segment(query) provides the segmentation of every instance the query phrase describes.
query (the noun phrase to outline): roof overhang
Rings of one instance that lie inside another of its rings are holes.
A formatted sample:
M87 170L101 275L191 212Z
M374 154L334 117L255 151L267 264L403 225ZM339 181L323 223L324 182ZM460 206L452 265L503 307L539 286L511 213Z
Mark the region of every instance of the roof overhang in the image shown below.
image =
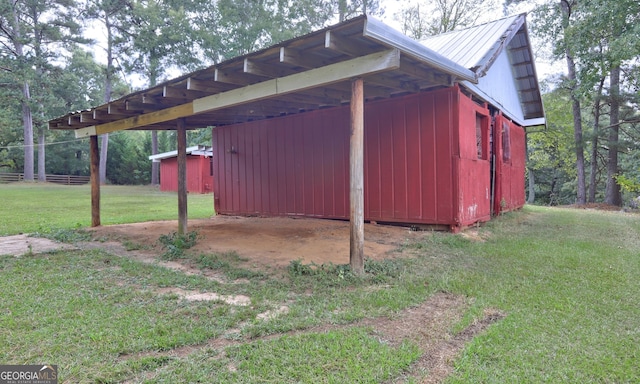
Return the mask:
M526 22L526 14L522 13L472 27L426 38L421 43L448 58L467 67L476 74L478 82L461 81L463 85L479 98L494 105L519 124L525 126L544 125L544 109ZM513 105L511 96L499 90L499 83L506 84L502 78L508 76L513 77L514 95L518 100L518 105ZM507 56L510 68L497 65L503 55ZM485 79L488 74L490 80Z
M242 56L237 57L141 91L132 93L112 102L83 111L74 112L49 121L49 129L75 130L77 138L130 129L143 130L176 129L176 119L183 119L186 129L192 129L233 124L342 105L350 101L350 80L360 77L365 79L365 98L369 100L382 99L452 84L461 81L477 83L475 72L461 66L377 20L367 16L361 16L336 25Z
M203 156L212 156L212 147L209 147L201 145L186 147L186 155ZM154 162L160 162L161 160L178 156L178 150L173 150L175 151L170 151L154 155L147 157Z

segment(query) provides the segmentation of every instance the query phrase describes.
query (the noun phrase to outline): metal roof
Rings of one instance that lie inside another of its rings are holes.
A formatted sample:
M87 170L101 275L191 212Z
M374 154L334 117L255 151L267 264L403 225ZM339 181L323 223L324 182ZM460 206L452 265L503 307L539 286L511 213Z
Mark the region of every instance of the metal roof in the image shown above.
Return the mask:
M197 146L186 147L186 155L203 156L210 157L213 155L212 146L197 145ZM178 153L177 149L172 151L170 151L149 156L148 158L154 162L159 162L164 159L168 158L177 157Z
M387 98L464 81L477 82L475 73L377 20L367 16L361 16L309 34L181 76L150 88L132 93L112 102L83 111L74 112L49 121L49 129L75 130L77 138L128 129L175 129L177 119L181 119L187 129L226 125L296 113L348 103L351 96L350 84L353 77L364 77L366 100Z
M519 14L465 29L426 38L420 42L443 56L473 71L480 78L486 75L497 58L505 52L508 56L524 119L530 121L534 124L544 117L544 112L533 56L526 25L526 14ZM472 91L476 87L471 85ZM482 89L482 84L477 86Z

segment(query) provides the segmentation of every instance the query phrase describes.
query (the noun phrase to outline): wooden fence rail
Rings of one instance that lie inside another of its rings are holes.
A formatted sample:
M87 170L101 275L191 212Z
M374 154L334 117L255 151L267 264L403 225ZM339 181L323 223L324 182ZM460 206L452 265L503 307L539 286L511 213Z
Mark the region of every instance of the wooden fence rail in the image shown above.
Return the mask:
M79 185L86 184L90 182L90 176L61 175L46 174L46 181L48 182L67 185ZM6 183L24 181L24 173L0 173L0 183ZM37 173L34 178L37 180Z

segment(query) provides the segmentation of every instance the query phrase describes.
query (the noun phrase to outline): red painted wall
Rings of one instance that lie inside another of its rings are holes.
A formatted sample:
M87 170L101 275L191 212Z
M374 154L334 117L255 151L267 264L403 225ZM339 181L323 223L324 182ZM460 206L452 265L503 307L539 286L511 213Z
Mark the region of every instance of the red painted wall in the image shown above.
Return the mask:
M365 104L365 190L365 219L386 222L447 225L454 229L491 218L491 183L489 145L490 116L486 106L477 104L455 87ZM217 128L213 129L215 196L216 211L223 214L292 215L345 219L349 218L349 177L348 173L349 139L349 111L347 106ZM485 158L478 158L476 129L482 132ZM478 129L477 118L482 122Z
M508 119L499 113L495 120L495 125L496 181L496 190L494 204L494 213L496 214L520 208L525 204L525 172L526 160L525 133L523 128Z
M209 193L213 192L213 176L210 175L210 165L211 157L187 155L187 191L190 193ZM177 167L177 156L172 158L162 159L160 166L160 191L178 191Z

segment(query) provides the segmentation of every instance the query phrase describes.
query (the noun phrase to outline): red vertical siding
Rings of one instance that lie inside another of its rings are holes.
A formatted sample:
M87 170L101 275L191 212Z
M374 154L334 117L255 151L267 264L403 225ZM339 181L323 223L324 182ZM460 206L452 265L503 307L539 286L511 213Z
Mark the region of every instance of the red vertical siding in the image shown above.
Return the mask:
M487 218L490 212L490 188L489 159L477 159L476 136L476 114L488 115L487 107L478 105L462 94L456 86L446 89L369 103L365 107L365 220L449 225L455 227ZM214 163L217 211L224 214L298 215L345 219L349 217L348 185L349 121L349 108L341 107L213 129Z
M211 159L204 156L191 156L190 154L187 158L187 191L190 193L211 193L214 188L213 178L210 174L210 163ZM177 168L177 157L161 159L160 170L160 191L178 191Z
M459 100L459 122L457 126L459 153L455 164L458 183L456 188L458 197L457 202L458 219L461 226L467 226L475 222L489 220L491 215L491 187L490 156L482 154L484 158L479 158L476 125L476 120L479 115L482 119L481 134L488 139L490 127L490 120L489 111L485 105L480 105L467 97L461 96Z
M507 119L507 118L500 114L496 116L494 131L496 162L496 174L495 191L494 212L498 213L521 208L525 203L524 170L525 172L525 136L523 128ZM506 127L509 131L509 142L508 144L503 141L503 132ZM508 146L509 158L505 160L505 147Z

